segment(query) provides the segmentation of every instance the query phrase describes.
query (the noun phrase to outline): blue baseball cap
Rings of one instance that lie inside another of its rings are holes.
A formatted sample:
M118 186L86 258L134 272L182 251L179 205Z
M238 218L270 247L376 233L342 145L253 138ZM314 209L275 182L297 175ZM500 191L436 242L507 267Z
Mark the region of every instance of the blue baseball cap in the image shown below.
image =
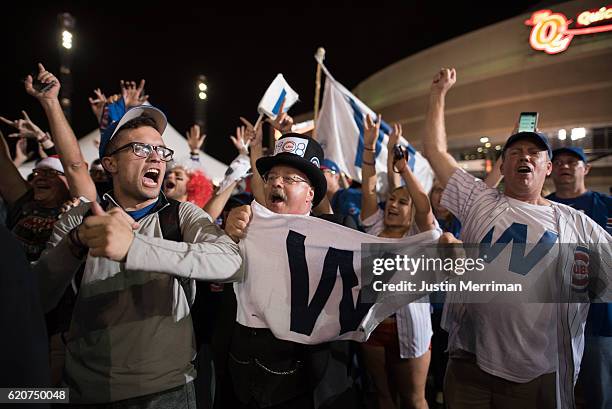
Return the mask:
M548 152L549 159L552 159L553 154L548 139L544 134L537 132L526 131L524 132L520 132L513 135L508 138L504 146L503 151L504 152L514 143L520 140L529 139L533 141L541 147Z
M157 131L162 135L167 125L167 119L164 113L160 110L150 105L141 105L129 109L122 115L120 119L109 124L107 128L101 131L101 135L99 149L100 158L104 156L108 144L121 128L124 125L131 120L143 116L151 117L155 122Z
M327 169L331 170L337 174L339 174L340 170L337 164L333 161L329 159L324 159L321 164L320 168L323 170Z
M564 148L559 148L553 151L553 159L558 155L560 154L567 153L572 155L575 156L581 160L586 164L588 161L583 149L579 147L562 147Z

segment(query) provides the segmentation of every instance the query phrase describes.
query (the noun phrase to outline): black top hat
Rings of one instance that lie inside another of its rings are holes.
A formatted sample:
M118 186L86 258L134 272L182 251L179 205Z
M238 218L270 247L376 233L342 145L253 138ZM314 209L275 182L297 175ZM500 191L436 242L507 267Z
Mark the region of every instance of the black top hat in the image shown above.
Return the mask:
M319 166L324 158L323 150L317 141L305 135L294 133L289 133L284 135L276 141L273 156L263 157L257 160L256 165L257 169L262 176L266 174L272 167L279 165L284 165L292 167L301 171L306 175L314 189L314 193L313 206L317 206L325 195L327 190L327 185L325 177Z

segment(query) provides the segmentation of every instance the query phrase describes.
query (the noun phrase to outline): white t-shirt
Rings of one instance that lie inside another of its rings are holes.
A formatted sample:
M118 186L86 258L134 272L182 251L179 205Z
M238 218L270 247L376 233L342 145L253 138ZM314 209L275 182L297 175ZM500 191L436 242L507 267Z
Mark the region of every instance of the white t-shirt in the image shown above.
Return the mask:
M557 366L556 304L521 303L518 298L506 303L457 303L459 295L454 294L446 301L442 326L449 331L449 351L464 350L476 355L478 366L484 371L511 381L525 383L543 374L554 372ZM465 243L509 243L499 254L495 254L486 261L498 271L512 277L512 282L523 283L523 289L532 284L546 271L552 274L555 270L559 247L554 245L536 257L528 257L536 242L558 243L559 228L554 207L529 204L509 197L489 187L482 181L459 169L453 174L443 193L441 204L457 217L462 224L462 238ZM512 255L512 243L527 243L522 255ZM453 327L452 322L461 324Z
M400 358L413 358L420 357L429 350L430 343L433 332L431 322L430 303L421 299L419 302L410 303L396 312L396 322L399 340L400 352ZM366 233L378 236L384 229L384 213L381 209L377 209L377 212L362 221ZM416 223L412 223L412 225L404 237L408 237L420 233Z

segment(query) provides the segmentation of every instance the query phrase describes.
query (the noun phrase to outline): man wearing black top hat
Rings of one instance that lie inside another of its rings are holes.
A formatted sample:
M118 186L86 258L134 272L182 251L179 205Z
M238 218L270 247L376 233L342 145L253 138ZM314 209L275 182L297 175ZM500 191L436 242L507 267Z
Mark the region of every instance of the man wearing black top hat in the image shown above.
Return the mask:
M236 323L230 348L229 364L235 391L238 398L245 407L304 408L313 408L316 404L313 392L324 376L328 377L329 367L333 363L313 357L317 357L317 351L325 350L328 344L317 346L308 346L275 338L268 328L251 328ZM325 196L327 187L326 178L319 167L324 157L322 147L314 140L302 134L289 133L284 135L276 142L273 156L260 158L255 164L264 182L265 207L276 213L307 215ZM242 206L232 210L228 217L225 228L227 234L237 242L246 236L246 229L251 217L251 206ZM344 378L346 378L346 367L344 367ZM344 381L335 379L336 384Z

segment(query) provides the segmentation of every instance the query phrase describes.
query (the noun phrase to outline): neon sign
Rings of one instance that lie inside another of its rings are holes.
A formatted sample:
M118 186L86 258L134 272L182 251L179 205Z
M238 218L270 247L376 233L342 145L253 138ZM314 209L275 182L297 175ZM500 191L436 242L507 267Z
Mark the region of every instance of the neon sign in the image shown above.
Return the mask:
M597 23L608 20L612 20L612 7L602 7L598 10L594 11L584 11L578 15L576 25L581 28L568 28L573 21L568 19L563 13L554 13L550 10L541 10L533 13L530 19L525 21L525 24L532 27L529 41L532 48L539 51L543 51L549 54L556 54L565 51L575 35L592 34L608 31L612 31L612 24L601 25L589 27L592 23Z

